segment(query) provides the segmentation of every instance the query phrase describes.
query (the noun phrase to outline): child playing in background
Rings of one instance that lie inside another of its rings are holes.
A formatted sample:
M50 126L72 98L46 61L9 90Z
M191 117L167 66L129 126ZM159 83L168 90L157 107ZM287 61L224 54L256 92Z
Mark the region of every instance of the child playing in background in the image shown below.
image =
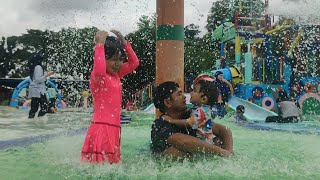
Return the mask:
M295 102L289 99L287 95L286 91L282 90L280 91L279 92L279 97L277 98L278 108L278 116L268 116L265 121L267 123L273 122L280 123L296 123L300 121L301 121L302 115L302 113L300 109L296 106Z
M236 108L236 113L235 117L236 119L236 123L242 123L248 120L246 118L244 115L245 111L245 107L242 105L238 105Z
M220 95L216 104L215 103L215 108L217 111L217 116L221 118L223 118L227 113L226 109L228 109L229 93L230 92L233 97L234 92L233 91L232 85L226 80L223 77L223 72L221 71L217 71L215 74L215 79L214 83L216 84L220 91Z
M54 88L48 88L47 93L47 97L49 101L48 106L48 113L55 113L57 110L56 105L57 93Z
M191 93L190 101L194 106L192 113L190 118L182 120L174 119L169 116L165 115L163 117L166 121L177 126L182 127L192 127L192 129L197 129L197 133L196 136L200 139L210 144L214 144L220 147L222 144L219 138L214 138L212 131L214 123L213 122L214 117L212 113L212 106L217 102L219 91L217 87L213 82L204 80L200 80L194 85L194 89Z
M138 67L139 61L131 46L131 44L127 42L119 31L113 30L111 31L118 37L108 36L107 31L97 31L95 38L95 46L93 70L92 70L90 78L90 89L93 97L94 111L93 118L90 126L89 126L82 150L81 158L86 161L93 162L102 162L107 161L111 164L120 162L120 119L122 96L121 78L131 72ZM127 59L129 62L122 62Z
M126 111L132 111L132 105L133 103L132 102L128 100L126 104Z

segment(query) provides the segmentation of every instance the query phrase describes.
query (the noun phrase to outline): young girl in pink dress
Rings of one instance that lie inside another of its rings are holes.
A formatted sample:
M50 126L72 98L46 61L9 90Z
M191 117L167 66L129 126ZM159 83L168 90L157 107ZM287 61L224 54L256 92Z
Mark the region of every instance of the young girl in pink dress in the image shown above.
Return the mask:
M81 159L90 162L102 162L107 161L112 164L120 162L120 131L121 133L120 119L122 96L121 78L131 72L138 67L139 61L129 42L127 42L119 31L113 30L112 31L117 37L108 36L108 33L104 31L100 31L96 33L95 42L96 43L94 55L94 66L90 78L90 89L93 97L94 111L93 118L86 135L82 149ZM123 63L126 58L127 62Z

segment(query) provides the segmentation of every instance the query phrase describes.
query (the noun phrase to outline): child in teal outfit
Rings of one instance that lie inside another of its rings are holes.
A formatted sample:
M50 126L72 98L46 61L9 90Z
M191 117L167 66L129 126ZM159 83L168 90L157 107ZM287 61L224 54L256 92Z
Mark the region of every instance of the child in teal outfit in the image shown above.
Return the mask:
M177 126L182 127L190 127L197 130L196 136L200 139L210 144L215 144L214 139L218 144L215 145L221 146L219 139L215 138L212 132L213 127L214 123L213 121L214 117L212 111L212 106L216 103L218 99L219 91L217 87L213 82L204 80L199 80L194 86L194 88L191 94L190 102L195 106L192 108L192 112L190 118L186 119L174 119L169 116L164 115L163 118L166 121Z
M48 111L46 112L51 113L55 113L57 110L56 105L57 93L55 89L53 88L48 88L47 93L47 99L49 100L48 107Z

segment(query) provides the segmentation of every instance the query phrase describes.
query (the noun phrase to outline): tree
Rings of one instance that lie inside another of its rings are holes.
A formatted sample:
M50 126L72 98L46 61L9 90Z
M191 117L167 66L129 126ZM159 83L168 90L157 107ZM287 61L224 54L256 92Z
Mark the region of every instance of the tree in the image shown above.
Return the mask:
M38 52L41 50L45 50L46 46L46 35L47 33L40 30L29 29L26 34L19 36L11 36L6 38L2 38L0 54L1 61L3 61L2 66L3 71L1 71L1 77L7 77L18 78L25 77L29 76L29 70L27 65L28 61L33 53ZM6 42L6 47L5 45Z
M231 4L230 0L221 0L213 2L211 7L210 12L207 18L207 24L205 27L210 33L218 26L222 24L226 19L230 19L231 17Z
M185 62L185 77L189 76L189 74L197 75L198 74L205 70L209 70L213 60L213 54L212 49L210 47L211 43L206 40L205 36L202 38L196 36L200 33L199 28L199 26L192 24L185 26L185 52L184 56Z
M26 51L33 52L37 52L41 50L45 50L45 49L47 45L46 39L48 35L48 31L44 31L32 29L28 29L26 34L24 34L18 38L18 42L23 45L23 47Z
M135 71L135 73L132 73L126 76L123 81L124 97L125 100L131 97L135 93L139 90L143 89L146 86L153 83L155 80L155 73L156 65L155 67L156 48L155 50L156 44L156 16L154 15L150 17L146 16L142 16L139 20L137 24L138 24L138 30L127 35L126 37L131 43L132 41L132 46L134 50L140 61L140 65Z
M56 77L60 76L62 79L71 80L68 82L64 82L64 84L61 84L64 92L63 96L65 101L70 103L68 104L72 106L77 106L81 98L81 94L84 90L88 90L88 84L81 83L81 80L89 80L90 74L93 67L93 50L94 46L93 42L93 38L98 29L94 27L81 29L71 28L63 29L57 32L48 31L47 42L47 49L46 51L48 58L47 57L48 70L52 70L56 72Z
M2 36L2 41L0 41L0 69L1 69L0 73L0 77L6 77L11 70L15 68L14 62L12 61L13 55L13 49L17 48L16 47L16 43L13 39L13 41L9 38L10 39L3 37ZM7 42L7 46L6 48L6 44Z
M190 24L186 26L185 26L184 30L185 36L185 38L190 39L195 39L198 34L200 33L199 26L194 24Z
M71 28L63 29L58 32L49 32L47 39L47 46L48 66L49 70L53 70L62 77L69 79L88 80L90 73L92 69L93 59L93 48L94 46L93 41L97 28L94 27L90 28L85 28L81 29Z

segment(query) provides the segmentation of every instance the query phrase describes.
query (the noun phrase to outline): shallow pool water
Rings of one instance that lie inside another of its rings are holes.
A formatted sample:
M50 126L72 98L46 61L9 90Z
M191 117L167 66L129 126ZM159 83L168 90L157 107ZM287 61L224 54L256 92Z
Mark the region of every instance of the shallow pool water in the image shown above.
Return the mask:
M148 145L150 141L150 127L155 115L136 113L131 113L132 121L129 125L124 125L122 129L122 162L116 165L102 164L98 165L80 162L80 153L85 134L85 130L91 119L92 114L88 111L66 112L60 112L43 118L31 120L26 119L27 112L20 110L15 111L1 108L0 115L0 125L1 135L0 142L11 141L21 138L33 137L45 134L50 134L55 136L47 136L40 141L21 146L19 144L0 149L0 180L23 179L121 179L220 179L317 179L320 175L320 139L317 133L299 134L291 132L265 131L245 128L234 124L230 116L222 120L215 121L224 124L232 129L234 138L234 146L235 156L231 158L223 158L215 156L202 156L191 160L173 161L156 160L151 157ZM66 133L71 131L76 133Z

